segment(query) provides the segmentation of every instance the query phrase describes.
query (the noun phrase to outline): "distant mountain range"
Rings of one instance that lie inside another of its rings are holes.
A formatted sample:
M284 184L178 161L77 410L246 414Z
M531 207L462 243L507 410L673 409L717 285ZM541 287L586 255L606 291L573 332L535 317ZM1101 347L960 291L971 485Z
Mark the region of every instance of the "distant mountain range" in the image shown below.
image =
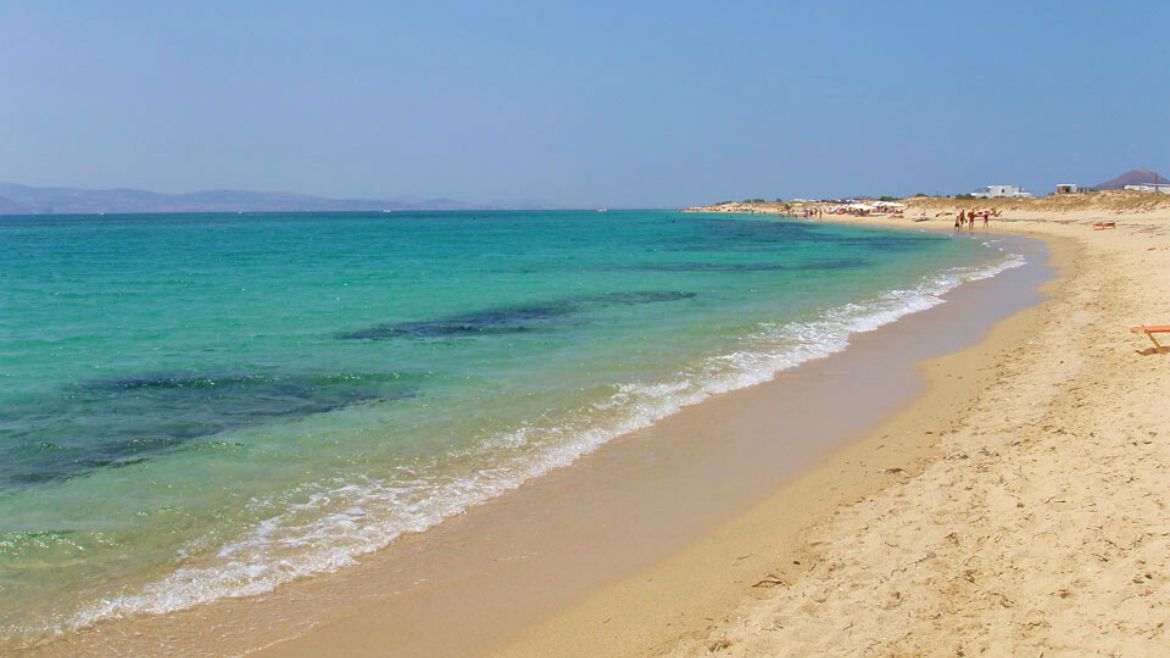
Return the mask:
M1166 178L1146 168L1139 168L1128 171L1117 177L1094 186L1094 189L1104 190L1107 189L1123 189L1127 185L1152 184L1156 181L1164 184L1168 182Z
M0 215L29 214L165 213L176 212L299 211L453 210L489 208L446 198L428 198L402 197L388 200L336 199L299 194L243 191L239 190L214 190L180 194L166 194L134 189L113 189L93 190L63 187L36 187L0 182Z

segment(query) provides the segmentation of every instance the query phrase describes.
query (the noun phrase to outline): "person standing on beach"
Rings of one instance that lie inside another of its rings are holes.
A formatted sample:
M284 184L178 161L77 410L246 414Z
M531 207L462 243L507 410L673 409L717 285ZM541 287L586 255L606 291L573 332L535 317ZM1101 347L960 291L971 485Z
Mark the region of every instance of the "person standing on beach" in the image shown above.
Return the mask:
M961 210L956 219L955 224L955 232L961 231L966 219L965 211Z
M989 210L985 210L982 215L983 221L983 227L985 231L989 229L989 224L990 214L991 214Z

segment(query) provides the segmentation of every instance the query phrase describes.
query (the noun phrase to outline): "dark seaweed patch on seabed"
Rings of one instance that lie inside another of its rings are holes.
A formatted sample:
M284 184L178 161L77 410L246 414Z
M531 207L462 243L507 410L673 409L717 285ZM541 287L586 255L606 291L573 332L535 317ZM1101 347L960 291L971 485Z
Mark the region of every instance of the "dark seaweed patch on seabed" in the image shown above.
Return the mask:
M820 247L830 246L859 247L875 249L910 249L919 246L923 240L942 239L935 236L920 234L909 235L901 234L845 235L821 230L819 226L807 223L788 221L736 221L719 218L690 220L701 228L693 235L676 238L665 243L660 248L665 251L686 252L755 252L774 251L777 246L790 246L804 242L816 242Z
M635 271L680 273L687 272L703 273L708 272L748 272L826 270L856 268L868 266L870 262L863 259L841 258L839 259L817 259L788 264L774 263L715 263L693 262L665 263L650 263L607 268L606 271Z
M433 338L519 333L547 327L557 320L598 307L643 304L674 301L695 297L694 292L656 291L636 291L630 292L594 294L530 304L502 307L464 314L460 314L429 320L381 324L338 335L341 340L385 340L404 337Z
M920 236L906 237L898 235L875 235L860 237L845 237L837 238L834 243L841 246L860 247L885 250L892 249L899 249L904 250L920 248L924 241L940 239L933 236Z
M788 265L772 263L718 263L683 262L679 263L650 263L637 265L619 266L610 269L610 271L636 271L659 272L745 272L776 271L790 269Z
M91 381L73 386L56 394L0 407L0 491L73 477L96 468L126 466L199 438L241 427L277 419L304 417L367 401L400 399L416 394L417 384L397 374L278 375L171 373Z
M736 221L713 219L691 221L700 228L692 235L672 239L666 242L663 248L670 251L749 251L770 250L781 244L789 245L807 241L824 242L825 236L807 225L794 222Z
M803 270L830 270L855 269L867 267L871 265L871 261L855 258L828 258L826 259L817 259L806 261L794 269Z

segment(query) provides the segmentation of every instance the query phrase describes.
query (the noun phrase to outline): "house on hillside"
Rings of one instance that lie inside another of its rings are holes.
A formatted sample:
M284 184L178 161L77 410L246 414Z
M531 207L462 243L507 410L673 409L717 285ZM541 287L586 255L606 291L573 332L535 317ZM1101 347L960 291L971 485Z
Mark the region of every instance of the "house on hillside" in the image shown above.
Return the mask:
M1129 190L1145 192L1156 192L1164 194L1170 194L1170 183L1151 183L1147 184L1143 184L1125 185L1124 189Z
M1083 191L1077 184L1067 183L1062 184L1057 184L1054 192L1056 195L1073 194L1077 194Z
M1020 186L1012 185L989 185L973 192L971 196L978 198L1008 198L1031 197L1031 193L1025 191Z

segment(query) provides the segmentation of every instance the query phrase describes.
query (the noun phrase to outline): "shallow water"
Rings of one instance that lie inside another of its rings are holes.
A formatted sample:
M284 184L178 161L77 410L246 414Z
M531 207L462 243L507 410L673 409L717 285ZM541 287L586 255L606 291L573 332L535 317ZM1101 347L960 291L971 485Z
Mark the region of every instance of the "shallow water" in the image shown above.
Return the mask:
M114 616L179 609L224 596L264 592L295 577L335 569L409 531L423 529L623 434L718 392L766 380L779 370L844 349L850 336L939 303L938 296L967 279L986 277L1019 261L986 239L815 225L783 219L632 212L521 212L18 218L2 222L0 318L0 628L12 642Z

